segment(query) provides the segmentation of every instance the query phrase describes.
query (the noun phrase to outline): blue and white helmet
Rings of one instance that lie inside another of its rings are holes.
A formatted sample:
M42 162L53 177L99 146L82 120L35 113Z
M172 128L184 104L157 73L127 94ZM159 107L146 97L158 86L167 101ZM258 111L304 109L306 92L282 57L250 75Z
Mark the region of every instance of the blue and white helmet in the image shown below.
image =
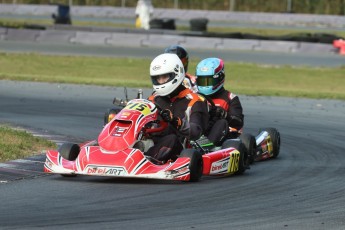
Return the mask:
M213 94L223 87L225 79L224 63L222 59L216 58L212 57L214 58L207 58L203 60L197 65L196 70L197 81L198 91L202 94L207 95L211 95Z

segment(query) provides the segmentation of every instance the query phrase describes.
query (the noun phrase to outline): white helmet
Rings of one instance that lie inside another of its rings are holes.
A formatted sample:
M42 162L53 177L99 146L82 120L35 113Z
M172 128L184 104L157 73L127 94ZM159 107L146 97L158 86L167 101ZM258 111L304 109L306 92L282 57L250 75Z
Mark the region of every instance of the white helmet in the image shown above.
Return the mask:
M153 84L153 88L159 96L164 96L168 95L174 91L183 81L185 77L185 73L183 65L179 57L175 54L169 53L165 53L156 57L151 63L150 67L150 71L151 79ZM163 83L158 83L157 79L164 76L169 79Z

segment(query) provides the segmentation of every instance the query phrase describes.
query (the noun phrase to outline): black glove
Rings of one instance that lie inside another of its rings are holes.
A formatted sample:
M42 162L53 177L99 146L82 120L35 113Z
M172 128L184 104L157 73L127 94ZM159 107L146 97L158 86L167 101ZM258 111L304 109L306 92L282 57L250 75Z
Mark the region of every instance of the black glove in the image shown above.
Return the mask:
M164 121L169 122L176 128L178 129L182 126L182 122L181 118L174 116L172 112L168 109L166 109L161 112L161 115Z
M231 116L230 115L231 119L229 123L229 126L232 127L236 128L237 127L242 127L243 125L243 119L239 118L241 117L235 116Z
M217 106L213 106L210 111L209 113L212 120L213 119L217 119L215 120L221 119L226 117L226 111L221 107Z

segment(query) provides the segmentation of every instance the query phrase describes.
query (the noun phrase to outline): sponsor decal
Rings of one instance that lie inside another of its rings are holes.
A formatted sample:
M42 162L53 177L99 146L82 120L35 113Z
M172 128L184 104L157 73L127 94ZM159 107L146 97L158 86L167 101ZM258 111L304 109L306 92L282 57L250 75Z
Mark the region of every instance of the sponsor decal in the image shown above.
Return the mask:
M215 162L212 164L211 169L211 173L217 173L224 172L228 170L229 163L228 159L227 161Z
M162 66L157 65L152 68L155 72L156 71L159 70L161 67Z
M128 112L122 112L121 117L126 117L130 115L130 113Z
M189 172L189 168L185 167L184 168L176 169L175 169L168 171L167 172L171 174L181 174L188 173Z
M206 67L202 67L200 70L203 72L207 72L208 70L208 68Z
M126 132L127 128L117 127L116 127L114 132L113 132L112 136L117 136L118 137L122 136L122 134Z
M100 166L88 166L86 169L86 173L88 174L103 175L118 176L125 175L127 174L124 168L120 167L116 167Z

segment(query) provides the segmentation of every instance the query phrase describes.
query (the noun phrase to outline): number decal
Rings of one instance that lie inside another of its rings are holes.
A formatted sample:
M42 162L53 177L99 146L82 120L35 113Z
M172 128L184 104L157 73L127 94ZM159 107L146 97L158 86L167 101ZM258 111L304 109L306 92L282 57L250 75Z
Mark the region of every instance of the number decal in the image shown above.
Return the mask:
M149 114L150 113L150 109L145 103L141 103L135 102L137 103L130 104L124 109L132 110L136 110L140 112L145 115Z
M228 172L231 173L237 172L239 168L240 154L238 151L233 151L231 154L230 158L230 162Z

